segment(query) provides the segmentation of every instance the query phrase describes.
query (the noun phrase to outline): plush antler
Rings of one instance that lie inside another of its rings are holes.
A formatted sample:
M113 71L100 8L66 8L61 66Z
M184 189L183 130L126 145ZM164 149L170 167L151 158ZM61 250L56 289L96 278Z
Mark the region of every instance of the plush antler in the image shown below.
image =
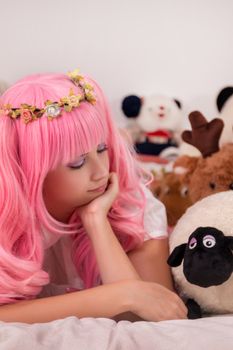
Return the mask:
M182 139L186 142L196 147L201 153L204 158L209 156L214 153L219 151L219 141L224 125L223 120L216 118L208 122L204 116L198 111L193 111L195 112L190 113L189 118L192 127L192 131L185 130L182 134Z

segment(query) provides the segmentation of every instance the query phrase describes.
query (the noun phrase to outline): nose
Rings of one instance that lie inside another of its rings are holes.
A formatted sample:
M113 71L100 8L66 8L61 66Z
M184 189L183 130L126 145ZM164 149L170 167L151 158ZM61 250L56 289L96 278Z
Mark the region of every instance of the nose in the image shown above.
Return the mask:
M107 180L109 173L108 164L105 164L104 160L103 162L103 159L97 157L93 162L92 167L91 179L92 181L100 183L100 185L102 185L101 181L104 182L104 180Z
M159 108L158 114L159 118L164 118L165 114L164 115L165 111L165 107L162 105L160 105Z

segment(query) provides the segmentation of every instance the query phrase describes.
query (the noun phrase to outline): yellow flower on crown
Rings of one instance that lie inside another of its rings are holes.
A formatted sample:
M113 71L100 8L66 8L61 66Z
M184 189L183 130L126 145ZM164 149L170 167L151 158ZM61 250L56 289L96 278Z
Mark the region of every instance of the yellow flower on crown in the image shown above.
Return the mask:
M83 98L80 94L76 95L74 93L73 89L70 89L69 95L60 99L61 104L64 106L65 111L69 112L74 108L78 107L80 105L80 101L84 100L83 99Z
M94 89L92 85L85 80L83 76L79 74L79 69L75 69L74 71L68 73L68 75L73 82L84 91L84 99L91 103L92 104L96 103L96 98L94 93Z
M84 81L84 77L83 76L79 74L79 69L76 69L71 72L68 72L67 74L70 78L70 79L76 83L78 83L82 81L83 79Z

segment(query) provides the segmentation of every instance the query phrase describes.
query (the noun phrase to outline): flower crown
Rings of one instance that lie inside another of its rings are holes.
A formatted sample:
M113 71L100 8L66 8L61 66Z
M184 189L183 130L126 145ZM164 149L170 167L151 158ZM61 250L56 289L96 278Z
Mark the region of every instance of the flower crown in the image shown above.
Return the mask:
M21 108L14 108L9 104L0 106L0 115L6 115L13 119L21 118L26 124L30 122L38 119L45 115L50 121L56 118L61 115L62 111L71 112L73 108L77 108L82 101L87 101L92 104L96 104L96 98L94 92L93 86L86 81L83 76L79 74L79 70L77 69L67 74L77 87L78 87L82 90L83 94L75 94L72 88L70 90L69 95L64 97L60 98L59 102L54 102L47 100L44 105L44 108L40 109L35 106L31 106L27 104L21 104Z

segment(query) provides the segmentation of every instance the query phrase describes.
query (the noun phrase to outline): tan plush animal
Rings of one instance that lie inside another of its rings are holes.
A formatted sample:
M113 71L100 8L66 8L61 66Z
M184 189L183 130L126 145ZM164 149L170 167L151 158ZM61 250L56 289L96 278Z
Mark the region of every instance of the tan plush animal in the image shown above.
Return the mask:
M176 224L178 220L189 206L192 204L189 197L188 190L186 185L182 183L180 175L173 172L169 173L164 173L161 179L153 181L151 185L151 189L154 194L165 206L167 214L168 221L168 225L172 227Z

